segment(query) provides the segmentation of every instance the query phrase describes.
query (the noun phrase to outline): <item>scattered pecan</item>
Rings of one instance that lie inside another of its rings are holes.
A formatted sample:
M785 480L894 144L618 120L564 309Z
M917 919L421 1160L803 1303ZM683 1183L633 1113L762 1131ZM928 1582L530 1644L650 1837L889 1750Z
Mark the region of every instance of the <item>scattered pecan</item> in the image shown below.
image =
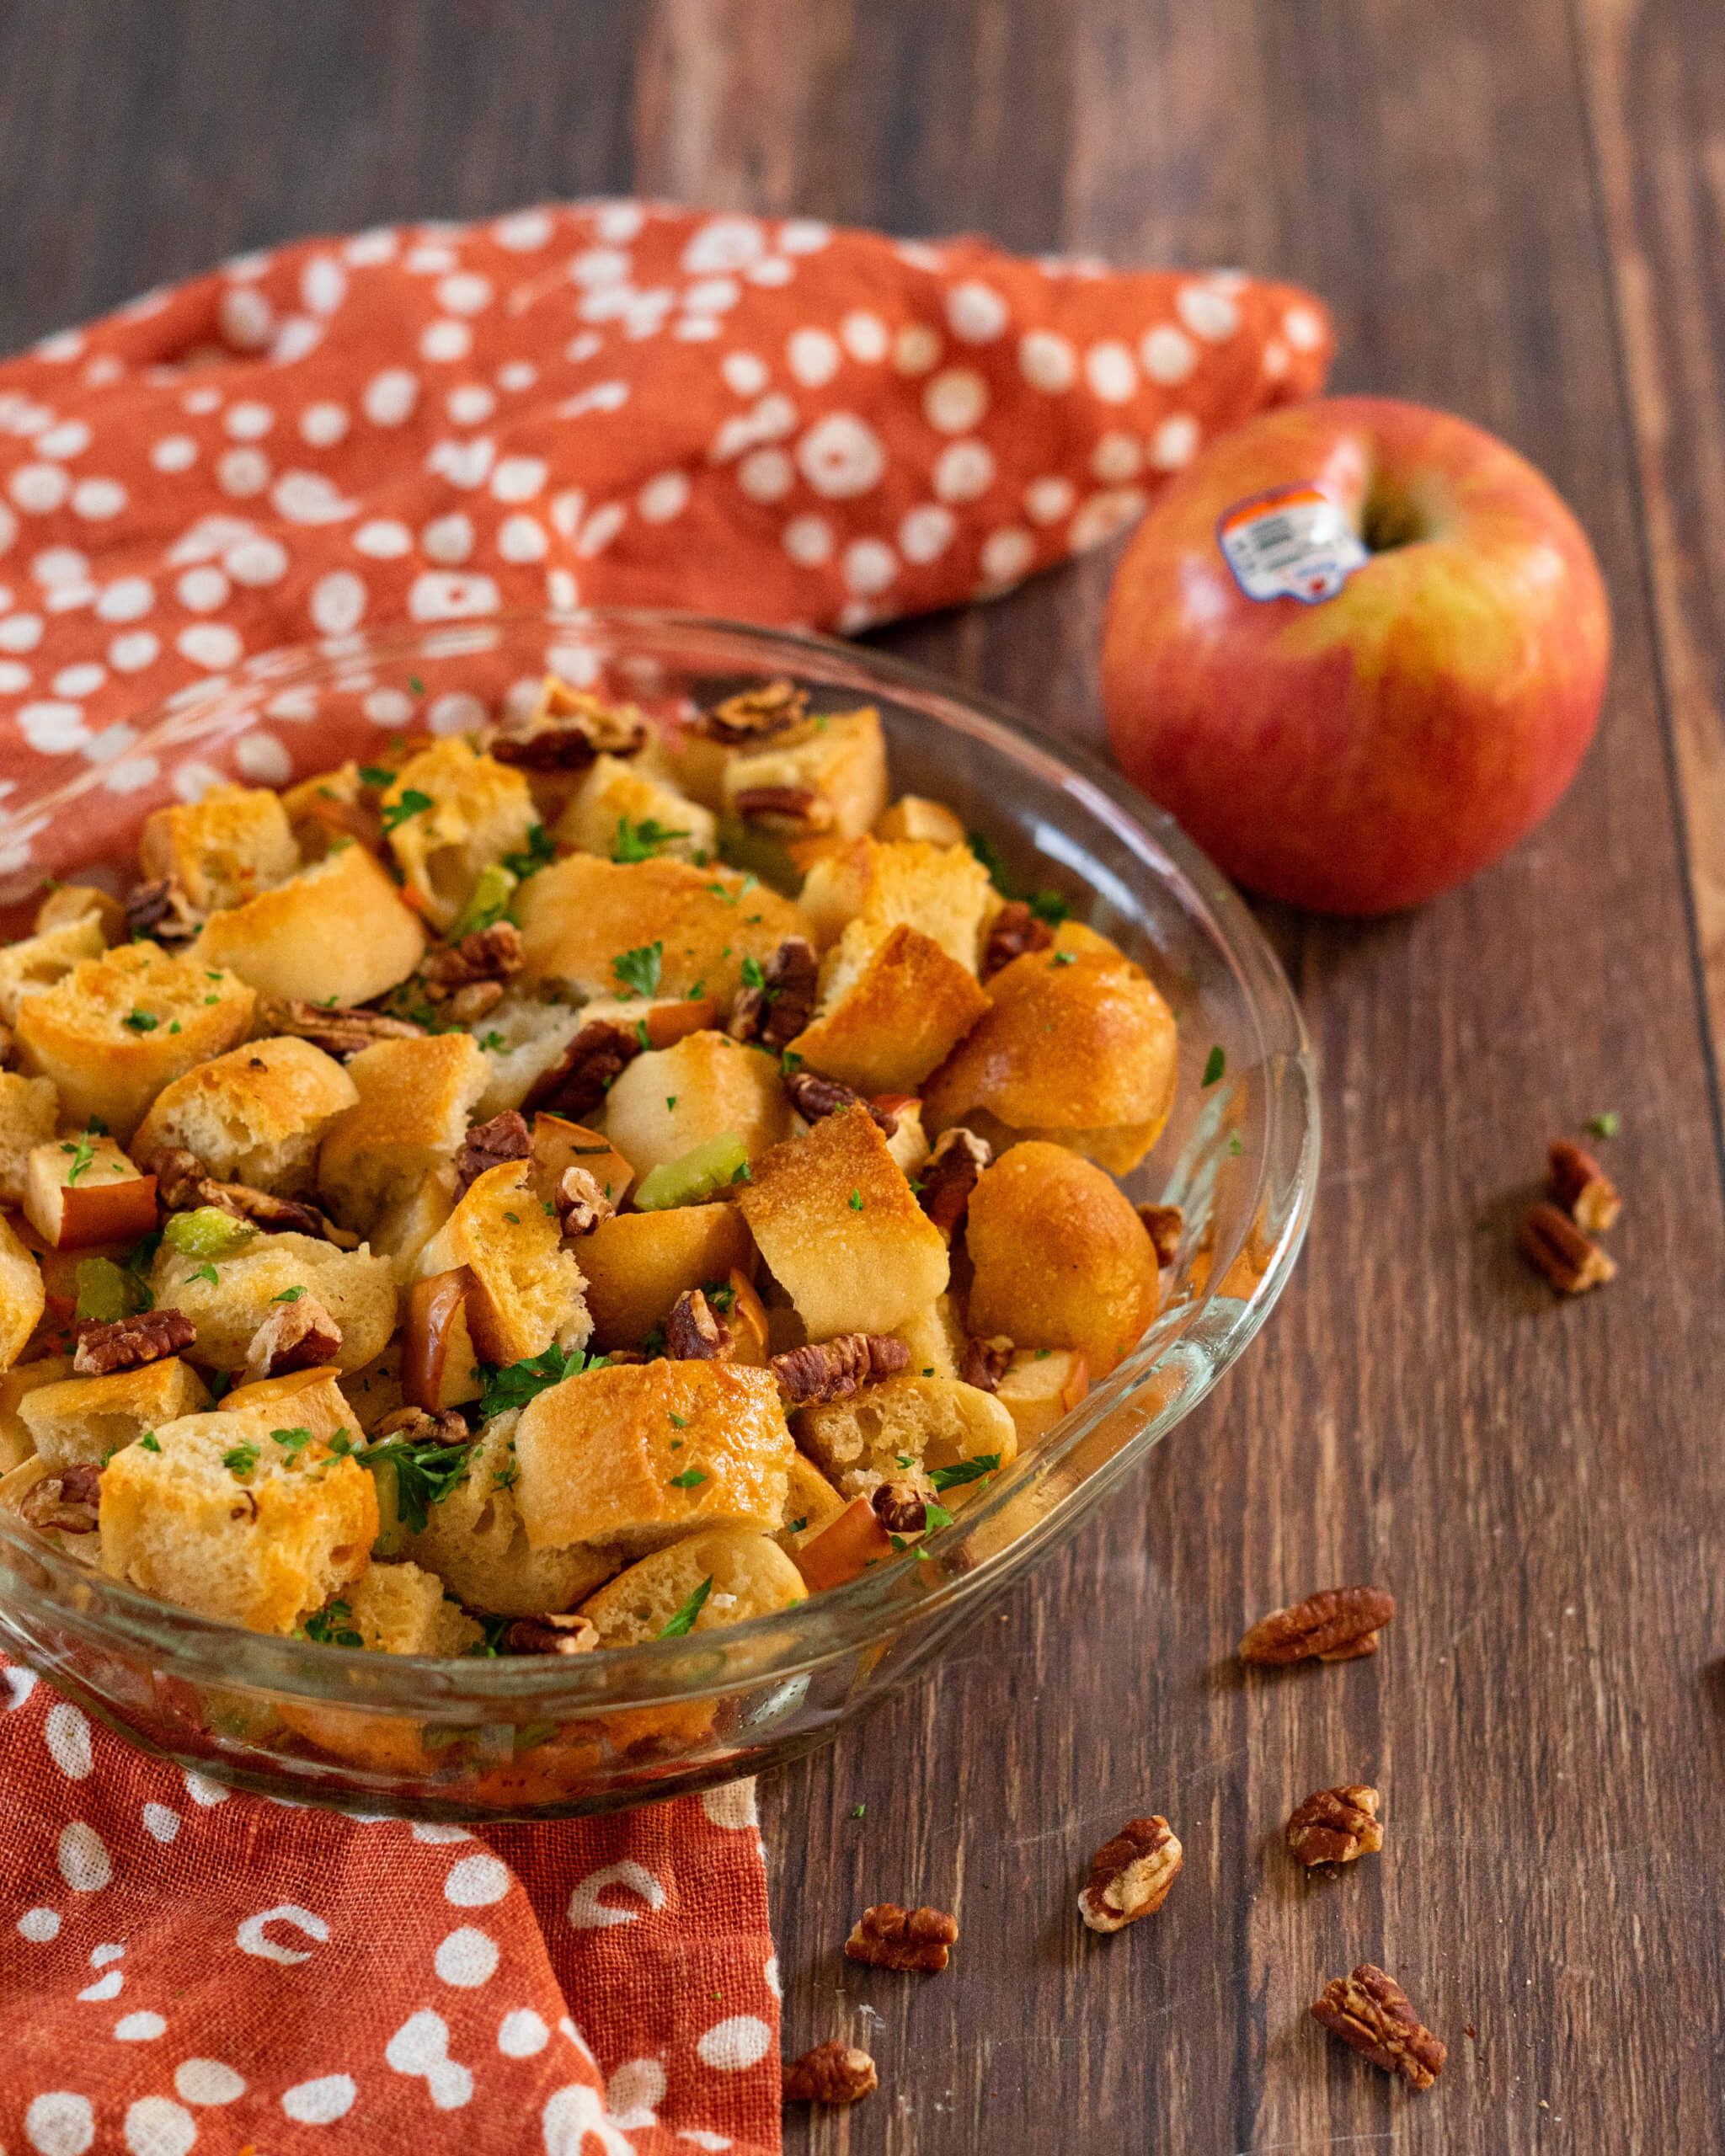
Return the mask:
M1567 1294L1579 1294L1616 1277L1616 1263L1567 1214L1548 1202L1535 1205L1525 1216L1517 1232L1517 1246L1524 1257L1541 1271L1556 1290Z
M807 693L789 680L782 678L734 695L704 714L698 728L710 739L729 746L759 743L807 722Z
M516 1654L573 1656L587 1652L597 1648L599 1635L590 1621L575 1613L550 1614L514 1620L505 1631L503 1643L506 1652Z
M991 1163L992 1151L987 1142L961 1125L942 1134L920 1172L919 1203L922 1210L949 1244L967 1210L969 1198L982 1171Z
M881 1524L890 1534L905 1536L921 1534L927 1527L927 1502L920 1489L907 1481L883 1481L873 1492L869 1502Z
M417 1406L406 1406L393 1411L380 1421L372 1434L374 1441L399 1436L417 1445L455 1446L472 1442L473 1434L459 1410L451 1407L430 1412Z
M94 1532L99 1525L100 1465L80 1465L64 1467L36 1481L24 1494L19 1504L19 1517L33 1527L72 1534Z
M554 1201L563 1242L573 1242L589 1234L603 1220L612 1217L617 1209L615 1202L590 1171L575 1164L564 1170L558 1186Z
M1130 1820L1093 1855L1089 1879L1078 1897L1079 1913L1087 1927L1097 1932L1113 1933L1140 1918L1155 1913L1164 1903L1184 1860L1182 1846L1163 1817L1156 1815Z
M770 1367L788 1402L796 1405L829 1401L852 1396L865 1384L891 1375L905 1368L909 1361L909 1348L892 1337L857 1331L842 1335L822 1343L810 1343L772 1358Z
M304 999L261 995L255 1005L254 1026L259 1038L289 1035L304 1038L332 1056L344 1059L380 1040L421 1037L425 1028L417 1023L363 1008L320 1006Z
M1566 1140L1557 1140L1549 1148L1550 1187L1552 1201L1589 1234L1601 1234L1613 1226L1621 1210L1620 1194L1596 1160L1584 1150Z
M420 971L426 996L433 1003L445 1001L457 990L474 984L501 984L520 971L524 962L521 931L511 921L501 921L467 934L457 944L443 946L428 956Z
M885 1137L890 1139L897 1134L898 1117L891 1111L879 1107L846 1085L806 1070L797 1070L784 1076L784 1088L797 1112L810 1124L846 1107L862 1106Z
M635 755L644 744L648 728L633 705L610 706L590 693L571 688L554 677L548 677L531 712L516 719L505 721L486 732L485 746L494 760L521 769L541 771L579 771L590 767L601 753L623 758Z
M340 1352L343 1337L339 1323L325 1305L309 1291L291 1303L274 1304L248 1343L245 1364L246 1380L253 1381L330 1364Z
M358 1236L334 1225L318 1208L237 1183L221 1182L209 1176L198 1157L184 1148L164 1147L152 1155L144 1171L156 1176L158 1205L163 1214L211 1207L249 1221L265 1232L297 1232L321 1239L344 1250L358 1247Z
M1238 1644L1237 1653L1242 1662L1279 1666L1311 1657L1325 1662L1343 1661L1376 1652L1379 1630L1395 1618L1396 1601L1390 1591L1369 1585L1322 1590L1295 1604L1272 1612L1249 1628Z
M833 2041L820 2044L782 2068L782 2100L787 2102L817 2102L831 2105L849 2105L873 2092L878 2087L878 2073L871 2056L859 2048Z
M532 1085L522 1106L528 1110L543 1107L571 1121L584 1122L601 1107L612 1081L641 1050L641 1043L633 1033L607 1020L595 1020L584 1026L571 1041L560 1059Z
M1174 1263L1183 1229L1183 1211L1179 1206L1143 1204L1137 1208L1139 1217L1150 1236L1160 1268Z
M1292 1812L1286 1828L1287 1844L1295 1858L1307 1866L1350 1862L1364 1853L1376 1852L1383 1846L1383 1828L1378 1818L1379 1791L1366 1785L1345 1785L1312 1793Z
M734 1038L781 1050L804 1030L812 1015L817 995L819 962L812 944L802 937L786 938L764 969L762 985L741 989L734 1004L729 1030Z
M191 904L182 889L169 878L135 884L128 893L125 904L125 933L130 941L147 937L165 947L182 945L195 939L208 916Z
M953 1916L926 1906L910 1911L890 1903L867 1908L851 1931L844 1947L846 1957L865 1963L903 1971L939 1972L948 1966L949 1947L957 1942L959 1929Z
M1359 1965L1348 1977L1332 1979L1310 2011L1328 2031L1385 2071L1400 2075L1414 2090L1429 2088L1446 2062L1446 2046L1421 2024L1405 1993L1382 1969L1369 1963Z
M526 1120L518 1111L508 1109L480 1125L471 1126L455 1158L456 1195L458 1200L481 1175L499 1166L530 1158L532 1150L531 1134Z
M78 1375L102 1375L142 1366L174 1354L196 1340L195 1325L178 1309L168 1307L134 1314L108 1324L88 1320L77 1324L73 1370Z
M836 818L832 802L813 788L796 786L763 786L739 789L732 800L734 813L745 821L788 836L809 836L830 830Z
M671 1359L729 1360L734 1344L730 1329L723 1316L713 1310L703 1291L697 1288L681 1294L673 1306L665 1323L665 1354Z
M959 1374L964 1382L992 1394L1010 1365L1015 1345L1008 1337L1001 1335L985 1339L973 1336L967 1339Z
M1023 901L1009 901L993 919L985 942L980 970L981 979L985 981L1011 961L1026 953L1047 949L1055 942L1054 931Z

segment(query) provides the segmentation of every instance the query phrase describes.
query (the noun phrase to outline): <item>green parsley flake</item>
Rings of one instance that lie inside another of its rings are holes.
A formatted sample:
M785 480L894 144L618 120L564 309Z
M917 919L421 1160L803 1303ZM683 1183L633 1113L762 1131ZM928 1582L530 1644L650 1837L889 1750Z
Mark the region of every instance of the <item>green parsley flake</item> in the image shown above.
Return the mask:
M407 787L398 801L384 808L382 820L385 831L392 833L404 821L432 808L435 805L432 798L416 788Z
M864 1209L864 1202L860 1188L854 1188L847 1202L850 1209L854 1211L859 1213Z
M945 1527L952 1524L953 1515L943 1508L932 1502L925 1502L925 1515L926 1525L931 1529Z
M708 1479L706 1472L690 1467L676 1476L670 1478L670 1486L686 1489L692 1489Z
M303 1628L304 1636L317 1643L354 1648L363 1647L363 1636L354 1628L350 1605L344 1600L337 1599L308 1616Z
M678 1096L674 1095L665 1097L665 1105L668 1112L674 1111L676 1107Z
M260 1449L254 1444L244 1442L231 1449L223 1455L223 1465L235 1477L242 1477L248 1474L256 1467Z
M741 979L745 986L758 990L764 989L766 985L765 971L758 959L752 956L745 955L741 963Z
M1211 1048L1204 1070L1202 1086L1206 1088L1214 1085L1223 1076L1226 1068L1226 1054L1222 1047L1218 1043Z
M128 1029L142 1033L155 1031L160 1022L157 1017L141 1009L134 1008L122 1022Z
M681 1429L688 1428L688 1418L679 1415L673 1411L668 1411L670 1420L674 1426Z
M997 1470L1001 1465L1001 1455L996 1454L976 1456L950 1467L937 1468L930 1471L929 1481L937 1492L973 1483Z
M1054 967L1068 967L1076 963L1076 953L1068 951L1058 951L1054 953L1051 963Z
M163 1450L152 1429L143 1433L138 1441L141 1449L159 1455Z
M857 1803L852 1808L850 1816L853 1820L862 1820L866 1815L866 1801Z
M1231 1133L1228 1151L1231 1156L1238 1156L1243 1153L1243 1143L1238 1132Z
M94 1147L92 1139L88 1133L77 1139L75 1147L70 1144L62 1145L61 1150L73 1153L73 1161L67 1177L67 1187L73 1186L90 1166L93 1157Z
M631 949L612 958L611 970L627 993L651 996L657 992L662 974L663 942L656 939L651 945Z
M784 1531L793 1534L802 1532L809 1525L807 1514L786 1524Z
M307 1291L302 1284L283 1290L270 1299L273 1302L294 1303L302 1298Z
M710 1575L706 1577L657 1636L660 1639L685 1636L692 1630L713 1588L713 1577Z
M565 1350L553 1344L541 1354L506 1366L483 1366L480 1413L487 1420L515 1408L524 1407L540 1393L588 1369L589 1359L580 1350Z
M214 1265L208 1262L193 1269L189 1278L203 1280L211 1286L219 1286L219 1278Z
M650 817L633 825L628 816L620 817L611 856L614 862L629 864L654 859L667 845L692 835L688 830L668 828Z
M385 790L393 784L397 775L394 771L377 765L366 765L360 767L358 775L364 786L378 790Z
M1618 1134L1621 1126L1621 1117L1617 1112L1607 1110L1598 1113L1588 1118L1583 1127L1591 1133L1605 1139L1613 1139Z

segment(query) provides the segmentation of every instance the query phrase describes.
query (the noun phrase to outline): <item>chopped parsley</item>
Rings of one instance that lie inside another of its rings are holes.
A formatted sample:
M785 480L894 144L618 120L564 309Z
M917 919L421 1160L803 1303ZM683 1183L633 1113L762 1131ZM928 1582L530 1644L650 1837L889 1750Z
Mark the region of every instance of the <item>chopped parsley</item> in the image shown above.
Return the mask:
M423 696L425 692L424 682L416 675L409 675L408 680L409 688L415 696Z
M784 1531L792 1534L799 1533L806 1528L808 1524L808 1517L806 1514L796 1519L787 1523Z
M709 1478L705 1472L694 1468L684 1470L678 1476L670 1478L670 1486L686 1489L692 1489Z
M1070 917L1071 908L1068 901L1059 894L1049 890L1039 890L1028 894L1026 901L1033 915L1051 927L1057 928Z
M995 1454L977 1456L950 1467L937 1468L930 1471L929 1481L937 1493L976 1481L997 1470L1001 1465L1001 1454Z
M712 1591L714 1578L709 1574L700 1584L657 1636L660 1639L684 1636L689 1633Z
M611 970L628 994L654 995L659 988L662 972L663 942L656 939L651 945L633 948L612 958Z
M781 1053L781 1069L782 1075L788 1077L793 1075L803 1065L804 1059L801 1054L787 1049Z
M860 1188L854 1188L847 1202L851 1210L859 1213L864 1209L864 1202Z
M259 1454L259 1448L254 1444L248 1442L234 1447L223 1455L222 1464L235 1477L243 1477L255 1468Z
M676 1427L681 1429L688 1428L688 1418L679 1415L673 1411L668 1411L670 1422Z
M361 1635L353 1628L352 1609L346 1601L337 1598L308 1616L302 1629L305 1637L317 1643L356 1648L365 1645Z
M736 1290L728 1283L710 1282L703 1283L702 1291L711 1308L722 1314L729 1313L736 1299Z
M500 1032L493 1029L479 1038L479 1044L482 1049L493 1052L504 1050L506 1046L505 1037Z
M937 1504L925 1502L925 1519L927 1527L932 1529L944 1527L952 1524L953 1515L943 1508Z
M141 1009L134 1008L122 1022L128 1029L142 1033L155 1031L160 1022L157 1017Z
M153 1430L148 1430L142 1433L138 1441L141 1449L159 1455L163 1450Z
M492 1484L494 1488L512 1489L519 1479L520 1469L518 1461L512 1457L493 1470Z
M392 834L405 820L432 808L435 805L432 798L415 788L409 787L404 790L398 801L384 808L382 820L385 831Z
M850 1816L852 1820L862 1820L866 1815L866 1801L857 1802L852 1808Z
M665 1097L665 1106L668 1112L675 1110L678 1096L671 1095Z
M638 1044L643 1051L649 1050L651 1043L645 1019L637 1020L634 1033Z
M615 863L635 863L654 858L665 846L692 835L686 829L670 829L650 817L633 824L626 815L619 818L611 857Z
M312 1432L308 1428L296 1426L292 1428L271 1430L271 1438L291 1452L296 1454L312 1441Z
M79 1136L75 1146L69 1142L62 1144L61 1150L73 1153L72 1163L66 1179L68 1188L75 1184L81 1175L88 1170L93 1158L94 1145L89 1133Z
M524 880L556 859L556 848L554 843L542 825L536 823L530 827L526 850L505 854L501 865L519 881Z
M212 1286L219 1286L219 1278L213 1264L207 1262L192 1270L188 1278L203 1280Z
M303 1297L307 1291L303 1285L297 1285L281 1291L271 1298L271 1301L291 1304L296 1302Z
M1618 1134L1621 1126L1621 1118L1618 1112L1607 1110L1589 1118L1583 1127L1589 1132L1606 1139L1615 1138Z
M1076 963L1076 954L1070 951L1057 951L1053 955L1051 965L1057 968L1068 967Z
M423 1532L428 1524L430 1508L444 1501L467 1476L471 1463L472 1444L415 1444L402 1435L368 1444L356 1454L367 1465L389 1464L394 1473L398 1516L411 1534Z
M393 784L397 775L394 771L377 765L365 765L359 768L358 776L363 786L379 790L385 790Z
M752 956L745 955L741 963L741 980L746 987L760 990L766 987L766 977L764 970L758 959Z
M1226 1068L1226 1054L1222 1047L1219 1043L1211 1048L1205 1064L1201 1085L1207 1088L1217 1082L1223 1076Z
M553 1344L539 1355L505 1366L481 1365L483 1391L479 1411L485 1420L512 1409L521 1408L544 1390L589 1368L589 1359L580 1350L565 1350Z
M1231 1155L1238 1156L1243 1153L1243 1144L1238 1131L1231 1134L1228 1150Z

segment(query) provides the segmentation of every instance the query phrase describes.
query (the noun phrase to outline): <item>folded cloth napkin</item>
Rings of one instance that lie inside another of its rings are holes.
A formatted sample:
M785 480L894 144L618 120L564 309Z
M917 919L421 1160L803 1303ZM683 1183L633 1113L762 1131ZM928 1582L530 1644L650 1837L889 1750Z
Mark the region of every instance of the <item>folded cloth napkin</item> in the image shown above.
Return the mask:
M819 225L612 201L526 210L481 225L381 230L248 256L0 366L0 904L26 900L43 877L130 852L148 808L226 776L280 785L330 759L318 728L286 723L168 764L139 749L138 712L210 686L273 648L393 621L465 621L515 607L652 603L841 630L995 593L1122 528L1204 440L1264 406L1320 387L1331 346L1324 310L1302 291L1234 275L1118 274L1089 260L1021 261L969 238L932 248ZM0 1840L0 2147L54 2156L377 2148L398 2130L417 2154L779 2148L777 1988L751 1799L740 1787L594 1822L461 1830L332 1816L243 1796L133 1754L22 1668L1 1666L0 1781L12 1801Z

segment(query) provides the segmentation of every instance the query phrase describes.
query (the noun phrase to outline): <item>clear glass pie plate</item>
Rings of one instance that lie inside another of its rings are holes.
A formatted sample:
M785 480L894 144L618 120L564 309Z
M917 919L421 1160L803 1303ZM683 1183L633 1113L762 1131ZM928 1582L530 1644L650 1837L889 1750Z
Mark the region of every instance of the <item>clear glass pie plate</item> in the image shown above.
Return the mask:
M264 655L230 677L137 718L136 754L179 770L251 737L237 767L264 777L291 739L297 771L376 754L393 730L469 731L547 670L665 714L768 676L795 677L819 710L876 704L888 734L894 790L935 796L994 840L1019 887L1054 889L1151 972L1180 1020L1180 1086L1168 1128L1126 1187L1134 1199L1180 1204L1186 1228L1161 1314L1127 1360L911 1559L874 1570L781 1616L585 1657L435 1660L360 1652L241 1630L164 1604L86 1569L0 1513L0 1646L134 1743L222 1781L280 1797L367 1812L451 1820L579 1815L644 1801L767 1769L820 1744L927 1668L1008 1587L1058 1547L1203 1398L1268 1317L1297 1257L1316 1185L1320 1124L1311 1051L1290 986L1255 922L1216 871L1171 820L1103 768L980 698L870 649L667 613L597 610L376 632ZM75 832L87 780L51 798L8 806ZM1218 1047L1224 1075L1202 1082Z

